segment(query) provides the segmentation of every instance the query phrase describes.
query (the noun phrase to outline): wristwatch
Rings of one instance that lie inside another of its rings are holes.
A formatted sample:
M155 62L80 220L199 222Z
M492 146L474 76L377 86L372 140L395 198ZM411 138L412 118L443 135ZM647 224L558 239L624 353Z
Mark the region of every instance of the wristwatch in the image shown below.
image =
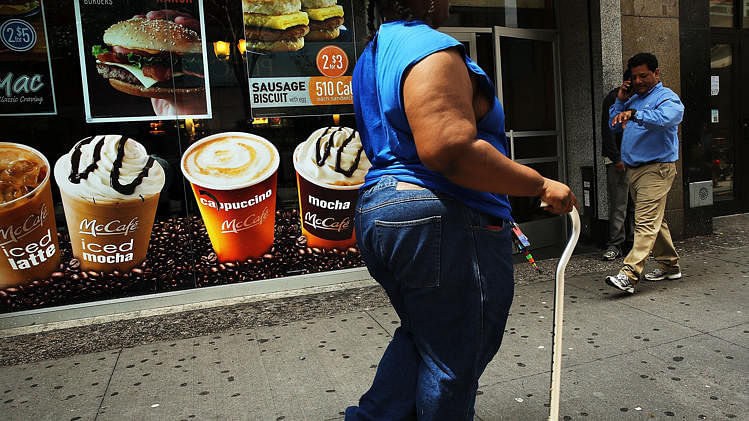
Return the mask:
M636 118L635 118L637 110L638 109L632 108L631 108L626 111L629 111L631 113L630 116L630 120L637 122Z

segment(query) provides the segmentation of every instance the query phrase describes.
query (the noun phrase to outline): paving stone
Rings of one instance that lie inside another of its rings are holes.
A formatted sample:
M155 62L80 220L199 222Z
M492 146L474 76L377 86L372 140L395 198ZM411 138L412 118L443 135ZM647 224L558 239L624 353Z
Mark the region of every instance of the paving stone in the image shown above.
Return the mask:
M747 399L747 386L745 380L737 390L727 388L709 375L699 373L699 369L686 362L687 355L682 366L666 359L675 353L666 351L665 344L661 350L667 355L655 356L649 351L640 351L563 369L560 408L560 420L716 419L741 419L749 406ZM549 412L549 373L544 373L481 387L476 406L477 413L483 420L528 420L547 419ZM685 348L710 340L705 334L681 341Z
M584 277L566 285L565 292L563 347L563 360L565 365L580 364L654 346L700 333L691 329L602 295L599 291L574 287L576 283L587 284L594 282L592 278ZM503 342L498 355L487 368L479 384L487 384L514 379L549 371L551 365L553 302L553 282L544 282L526 286L516 293Z
M749 350L749 323L743 323L736 326L731 327L710 332L710 335L742 347Z
M275 326L137 347L124 350L104 402L99 419L162 419L166 417L177 419L308 419L312 420L331 419L341 416L346 406L355 404L368 385L362 378L362 373L373 373L372 361L378 361L389 340L387 333L365 312L354 312L318 319Z
M53 360L30 364L0 368L0 419L11 421L42 420L91 420L95 418L120 351L107 351L58 360Z

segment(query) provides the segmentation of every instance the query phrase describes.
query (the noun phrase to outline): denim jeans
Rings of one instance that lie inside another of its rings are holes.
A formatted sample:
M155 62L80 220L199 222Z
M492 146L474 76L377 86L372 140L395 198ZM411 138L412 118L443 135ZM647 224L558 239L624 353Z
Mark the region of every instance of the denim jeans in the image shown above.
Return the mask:
M467 207L451 197L425 189L399 189L397 179L385 175L375 185L361 193L355 219L355 228L361 253L372 276L385 290L401 321L378 366L372 386L360 399L359 406L347 407L345 420L472 420L479 376L499 349L513 296L514 285L509 223L499 227L495 218Z

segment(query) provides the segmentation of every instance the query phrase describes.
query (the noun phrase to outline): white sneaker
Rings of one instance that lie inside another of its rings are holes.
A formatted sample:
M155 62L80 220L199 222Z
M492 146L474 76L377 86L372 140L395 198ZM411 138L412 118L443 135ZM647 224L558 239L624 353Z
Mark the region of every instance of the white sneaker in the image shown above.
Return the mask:
M644 275L644 278L649 281L658 281L666 279L673 280L679 279L683 276L680 271L675 273L666 273L663 269L657 268L651 272Z
M621 256L621 254L620 250L616 247L609 247L602 255L602 260L607 261L611 261Z
M607 276L605 279L605 283L618 289L629 293L634 295L634 287L626 274L620 272L615 276Z

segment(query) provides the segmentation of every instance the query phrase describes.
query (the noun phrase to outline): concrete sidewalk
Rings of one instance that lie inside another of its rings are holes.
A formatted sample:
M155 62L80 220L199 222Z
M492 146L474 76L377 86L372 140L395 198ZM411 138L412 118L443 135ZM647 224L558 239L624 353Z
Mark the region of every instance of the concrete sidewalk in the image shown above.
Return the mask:
M280 314L279 324L244 324L255 328L238 328L220 317L241 317L242 311L164 316L155 322L137 320L2 339L0 377L0 420L342 420L342 411L368 389L381 355L399 321L375 286L345 293L302 298L292 306L267 301L252 307L255 312L291 313L296 308L319 309L300 318ZM749 291L749 245L730 242L724 246L714 238L702 247L697 240L680 244L684 277L680 281L645 282L635 296L620 294L602 282L605 271L567 271L561 420L709 419L749 419ZM548 415L553 281L519 282L502 349L481 378L476 411L479 420L545 420ZM733 236L746 238L747 215L730 222ZM594 256L575 256L578 266L593 267ZM230 327L213 330L202 336L189 337L209 324ZM162 334L171 325L180 326L182 336ZM345 301L318 307L318 301ZM138 340L130 341L134 331L140 335ZM188 319L195 329L182 325ZM43 359L53 355L65 355L56 359Z

